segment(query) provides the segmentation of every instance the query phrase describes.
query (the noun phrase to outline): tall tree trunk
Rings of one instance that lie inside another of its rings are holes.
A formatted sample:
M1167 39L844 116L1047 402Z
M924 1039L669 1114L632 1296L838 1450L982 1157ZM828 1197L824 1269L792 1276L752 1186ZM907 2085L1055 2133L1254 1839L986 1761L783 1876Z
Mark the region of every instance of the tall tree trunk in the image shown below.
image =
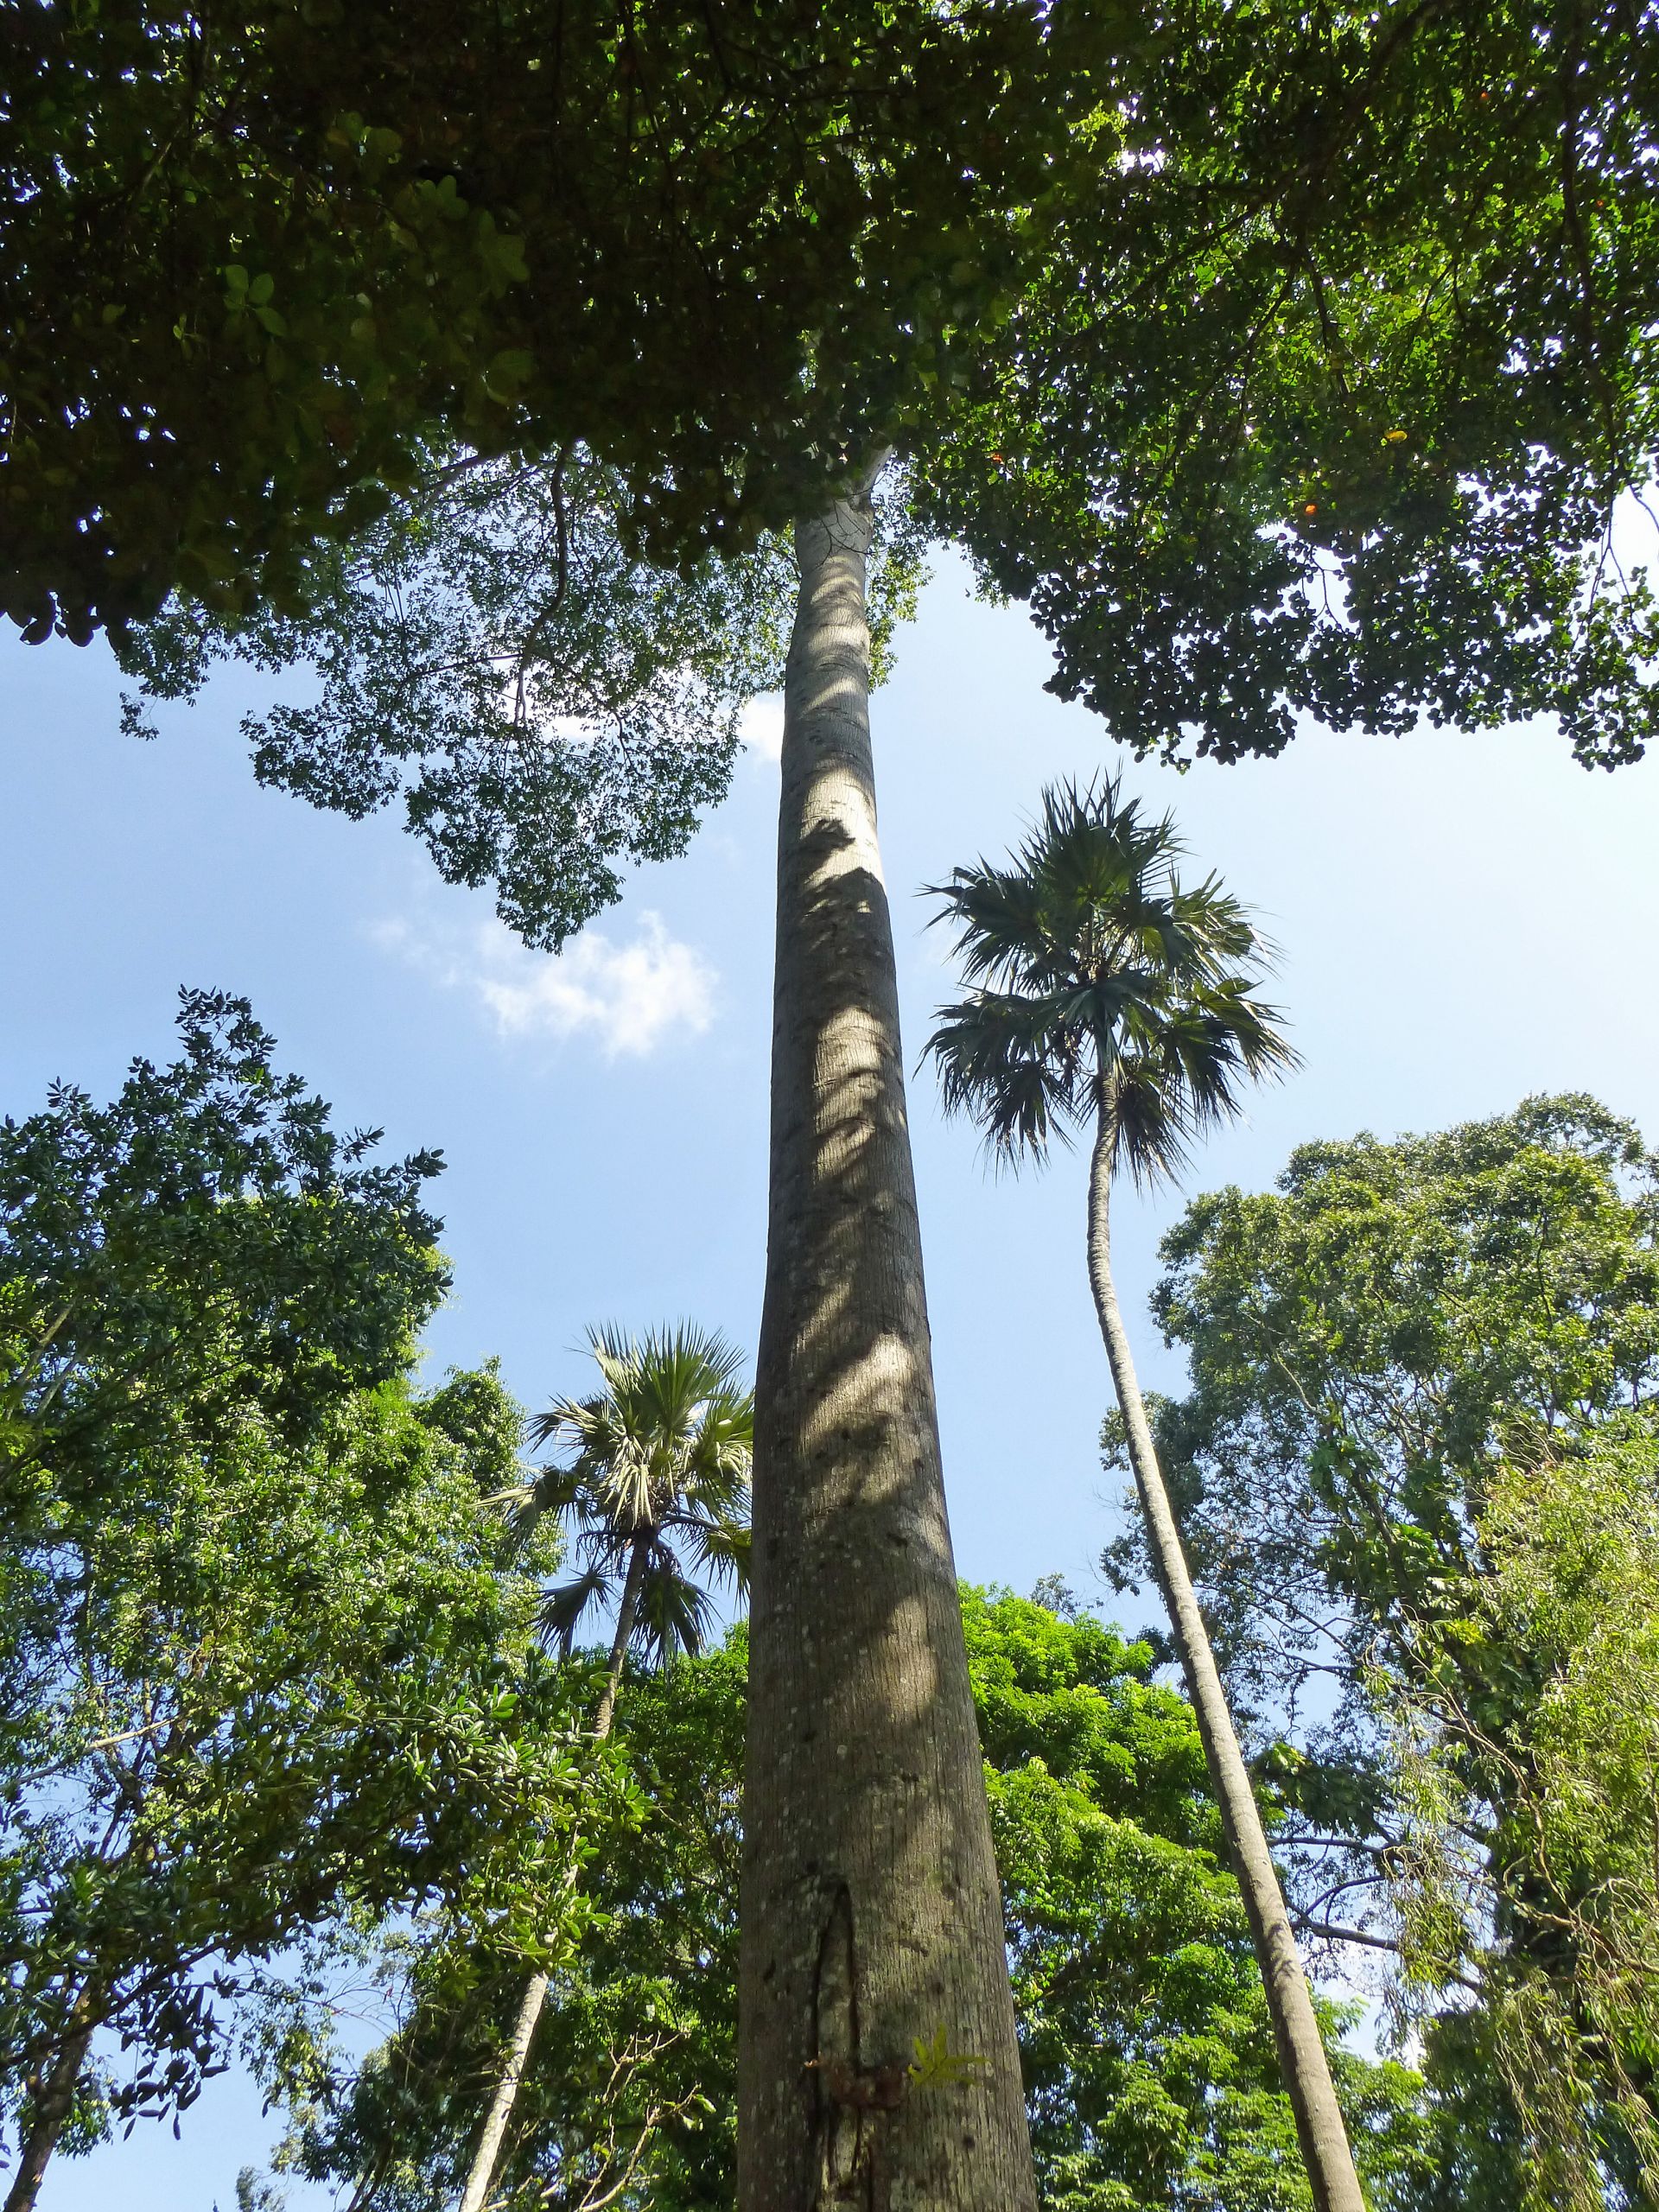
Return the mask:
M1223 1828L1237 1875L1264 1983L1283 2075L1318 2212L1365 2212L1310 1995L1253 1790L1190 1575L1140 1392L1110 1270L1109 1200L1115 1143L1109 1103L1103 1103L1091 1161L1088 1258L1091 1284L1157 1573L1220 1808Z
M856 498L796 526L801 590L786 671L779 840L767 1272L758 1366L739 2012L739 2205L741 2212L1034 2212L1034 2194L1001 1907L943 1490L920 1247L906 1120L891 925L879 857L868 726L868 499ZM974 2060L957 2078L918 2089L906 2073L917 2042L943 2037Z
M94 2005L90 1986L78 1994L66 2024L66 2037L54 2060L43 2069L31 2094L29 2128L20 2146L18 2168L6 2197L3 2212L34 2212L44 2175L67 2121L96 2024L92 2015Z
M543 1969L529 1979L461 2201L461 2212L483 2212L526 2066L530 2048L550 1986L550 1975ZM624 1661L632 1637L647 1560L648 1539L641 1535L633 1543L620 1601L605 1683L595 1716L594 1738L603 1743L611 1732ZM574 1865L565 1881L567 1891L574 1877Z

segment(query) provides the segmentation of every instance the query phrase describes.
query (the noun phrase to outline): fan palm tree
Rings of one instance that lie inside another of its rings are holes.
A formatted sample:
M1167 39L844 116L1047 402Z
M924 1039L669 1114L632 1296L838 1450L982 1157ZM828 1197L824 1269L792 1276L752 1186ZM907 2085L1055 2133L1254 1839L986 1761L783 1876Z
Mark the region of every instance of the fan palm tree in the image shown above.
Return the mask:
M567 1657L585 1620L615 1604L614 1631L593 1726L597 1741L609 1737L629 1649L660 1662L701 1649L712 1618L709 1580L747 1586L753 1398L739 1382L741 1357L716 1335L684 1325L632 1340L609 1328L591 1332L588 1342L604 1386L589 1398L560 1400L531 1423L531 1441L561 1452L511 1500L516 1531L523 1537L550 1512L573 1530L572 1550L580 1572L550 1592L543 1605L543 1632ZM549 1987L549 1974L540 1969L528 1981L462 2200L461 2212L482 2212Z
M939 1014L927 1051L938 1064L946 1109L976 1119L994 1151L1011 1161L1046 1160L1052 1141L1092 1128L1088 1228L1090 1277L1152 1550L1252 1929L1301 2144L1320 2212L1363 2212L1352 2160L1293 1932L1187 1565L1136 1379L1110 1268L1110 1196L1121 1168L1142 1187L1180 1173L1192 1140L1241 1111L1241 1087L1294 1065L1275 1010L1255 995L1270 957L1244 909L1212 876L1187 887L1176 872L1182 848L1170 817L1150 819L1113 778L1081 793L1071 785L1046 792L1039 823L1006 867L961 867L931 893L945 902L938 918L956 925L969 992Z

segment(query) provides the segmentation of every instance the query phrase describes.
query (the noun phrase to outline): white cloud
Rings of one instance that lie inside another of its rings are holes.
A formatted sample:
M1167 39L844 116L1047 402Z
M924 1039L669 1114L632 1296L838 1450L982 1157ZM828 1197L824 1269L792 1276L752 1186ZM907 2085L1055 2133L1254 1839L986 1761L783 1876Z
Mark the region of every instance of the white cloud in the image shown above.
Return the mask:
M607 1058L645 1055L677 1032L702 1033L713 1021L715 972L693 947L671 938L658 915L645 912L632 941L616 944L597 931L586 931L558 956L530 951L496 918L466 931L423 932L401 918L375 925L373 938L447 988L462 989L488 1011L499 1034L511 1037L593 1038Z
M746 747L761 759L774 763L780 761L783 734L784 704L782 693L765 693L751 697L742 708L739 726L741 737Z

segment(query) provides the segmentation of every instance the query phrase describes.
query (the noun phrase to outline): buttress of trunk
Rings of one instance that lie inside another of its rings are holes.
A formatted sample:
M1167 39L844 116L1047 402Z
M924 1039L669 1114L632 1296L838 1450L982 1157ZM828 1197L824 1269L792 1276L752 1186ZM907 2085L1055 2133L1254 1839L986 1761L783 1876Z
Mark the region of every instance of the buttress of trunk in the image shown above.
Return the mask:
M1309 1992L1256 1803L1184 1554L1136 1379L1110 1270L1109 1193L1115 1147L1109 1107L1103 1105L1090 1173L1089 1261L1091 1283L1158 1577L1219 1805L1224 1832L1237 1874L1264 1984L1285 2082L1318 2212L1365 2212Z
M483 2212L526 2066L531 2045L550 1986L550 1974L540 1969L528 1980L461 2202L461 2212ZM603 1743L611 1732L624 1662L632 1637L648 1556L648 1541L643 1536L634 1540L619 1610L616 1628L594 1728L594 1740ZM567 1892L575 1876L574 1860L564 1884Z
M739 2205L741 2212L1033 2211L1034 2195L1001 1907L944 1497L903 1073L891 927L877 845L868 708L869 645L864 589L872 516L861 498L797 524L801 590L786 671L779 839L768 1255L757 1379L739 2020ZM938 2037L972 2061L957 2077L918 2090L906 2072L918 2043Z
M94 2029L91 1991L83 1988L69 2013L65 2040L55 2059L42 2072L37 2090L31 2099L29 2127L20 2145L18 2167L4 2202L4 2212L34 2212L43 2177L67 2124Z

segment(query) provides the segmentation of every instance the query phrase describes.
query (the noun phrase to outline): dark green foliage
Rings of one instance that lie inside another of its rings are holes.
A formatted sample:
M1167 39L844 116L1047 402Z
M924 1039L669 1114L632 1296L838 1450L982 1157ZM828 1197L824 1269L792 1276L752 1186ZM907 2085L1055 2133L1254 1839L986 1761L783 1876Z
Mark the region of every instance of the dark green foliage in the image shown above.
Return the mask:
M1655 24L1626 0L1306 10L1211 0L1150 14L1099 7L703 0L638 11L317 5L269 0L212 16L109 0L96 10L18 8L5 85L12 130L0 289L8 337L3 601L30 636L152 615L169 588L224 611L307 604L316 544L382 514L437 426L480 453L546 459L582 445L621 473L631 533L665 562L751 545L889 442L910 454L926 525L967 545L996 588L1027 601L1059 652L1057 682L1137 747L1274 753L1303 714L1377 730L1556 713L1585 760L1632 759L1652 728L1653 598L1609 534L1621 498L1642 545L1638 498L1653 474Z
M1280 2090L1269 2019L1236 1886L1221 1861L1222 1837L1192 1713L1184 1698L1152 1681L1153 1652L1085 1617L1065 1621L1030 1601L964 1593L964 1614L1002 1879L1042 2202L1054 2212L1124 2212L1149 2202L1230 2212L1305 2206L1310 2202L1288 2101ZM1339 2050L1331 2052L1360 2171L1389 2203L1421 2164L1414 2077L1396 2066L1373 2067Z
M353 1923L434 1899L505 1936L537 1933L534 1833L567 1820L581 1772L543 1670L531 1666L537 1578L502 1569L500 1521L480 1501L515 1458L520 1417L492 1371L457 1377L424 1399L408 1382L416 1336L445 1280L419 1196L434 1160L371 1165L372 1137L337 1138L323 1103L272 1068L270 1043L240 1001L187 997L182 1060L163 1070L140 1062L111 1106L60 1088L48 1112L0 1128L0 1262L14 1413L0 1486L0 2113L19 2137L61 2118L72 2149L115 2120L181 2108L223 2060L237 2005L289 1943L344 1939Z
M272 1066L272 1043L242 1001L213 993L185 993L180 1022L185 1056L165 1070L139 1061L117 1099L103 1107L67 1084L55 1090L48 1111L0 1128L0 1275L51 1332L35 1382L52 1406L54 1451L85 1453L82 1480L95 1484L105 1455L130 1455L139 1445L206 1438L251 1405L295 1434L316 1426L345 1394L392 1377L448 1283L421 1188L441 1166L434 1152L389 1165L370 1160L378 1133L336 1134L325 1103Z
M1281 750L1304 713L1338 728L1405 730L1420 716L1468 728L1555 713L1582 760L1611 766L1637 757L1653 733L1659 699L1646 679L1659 617L1647 579L1655 521L1642 505L1658 445L1652 311L1658 241L1649 180L1659 124L1659 35L1652 10L1609 0L1493 6L1290 9L1258 0L1140 13L1116 63L1090 50L1102 102L1088 125L1093 188L1046 197L1052 237L1007 327L988 334L960 432L925 480L929 518L968 544L997 588L1027 601L1058 652L1057 692L1084 700L1135 747L1236 757ZM1082 52L1076 11L1054 19Z
M1043 2202L1051 2212L1123 2212L1147 2202L1237 2212L1287 2212L1309 2202L1236 1885L1217 1864L1219 1834L1190 1708L1151 1678L1152 1654L1084 1616L1065 1619L1028 1600L964 1592L963 1606L1005 1893ZM638 2160L618 2202L664 2212L728 2212L734 2190L735 1904L746 1655L741 1630L709 1655L627 1681L614 1745L639 1796L632 1821L596 1837L582 1879L594 1916L556 1977L515 2119L516 2151L500 2171L507 2205L572 2208ZM492 2055L517 1991L486 1955L431 1952L414 1974L408 2025L364 2070L343 2103L309 2113L290 2152L307 2173L340 2180L380 2171L375 2203L387 2212L438 2212L462 2169ZM1389 2204L1421 2164L1414 2076L1337 2055L1361 2155Z
M938 8L918 0L677 0L622 13L588 0L560 9L248 0L211 14L127 0L71 12L25 0L8 24L0 331L4 333L2 602L32 637L151 615L171 588L216 607L298 607L315 542L374 518L411 467L404 440L441 422L481 452L550 455L580 440L628 479L634 528L659 553L750 542L821 495L867 439L881 441L948 378L957 334L1012 289L1016 243L995 213L1041 179L1032 126L1060 118L1034 6Z
M372 518L410 464L403 442L419 404L447 390L482 436L499 435L505 411L493 385L488 306L526 272L520 244L420 161L398 167L397 134L353 110L343 40L330 47L320 10L295 3L200 12L127 0L71 11L25 0L8 10L0 270L5 351L0 599L32 639L58 626L76 639L155 612L172 586L216 606L260 594L291 610L302 601L307 558L318 540ZM370 41L394 11L375 8L359 19Z
M1295 1809L1282 1838L1310 1926L1356 1928L1401 1950L1405 2006L1431 2015L1429 2067L1465 2142L1446 2171L1477 2159L1495 2202L1599 2203L1599 2164L1630 2173L1650 2159L1659 1921L1651 1888L1651 1761L1659 1758L1659 1720L1645 1694L1656 1511L1653 1407L1659 1371L1659 1182L1636 1131L1588 1098L1563 1096L1432 1137L1303 1147L1272 1195L1225 1192L1197 1200L1168 1239L1160 1318L1192 1360L1192 1394L1157 1409L1159 1434L1230 1677L1269 1732L1288 1732L1265 1763ZM1137 1538L1114 1548L1119 1573L1138 1571Z
M606 1754L628 1788L601 1806L581 1840L581 1937L562 1947L495 2185L501 2202L575 2209L591 2186L601 2195L636 2160L641 2188L619 2200L661 2209L729 2207L734 2152L735 1908L745 1658L741 1636L662 1675L631 1668L619 1704L619 1730ZM348 2066L317 2004L278 2007L261 2058L268 2085L294 2122L280 2162L312 2178L371 2184L380 2212L437 2212L459 2195L523 1989L524 1956L442 1921L383 1949L379 1973L396 2031L359 2069ZM592 1707L595 1671L580 1662L567 1666L566 1695L573 1715ZM556 1842L543 1857L560 1873L569 1846Z

